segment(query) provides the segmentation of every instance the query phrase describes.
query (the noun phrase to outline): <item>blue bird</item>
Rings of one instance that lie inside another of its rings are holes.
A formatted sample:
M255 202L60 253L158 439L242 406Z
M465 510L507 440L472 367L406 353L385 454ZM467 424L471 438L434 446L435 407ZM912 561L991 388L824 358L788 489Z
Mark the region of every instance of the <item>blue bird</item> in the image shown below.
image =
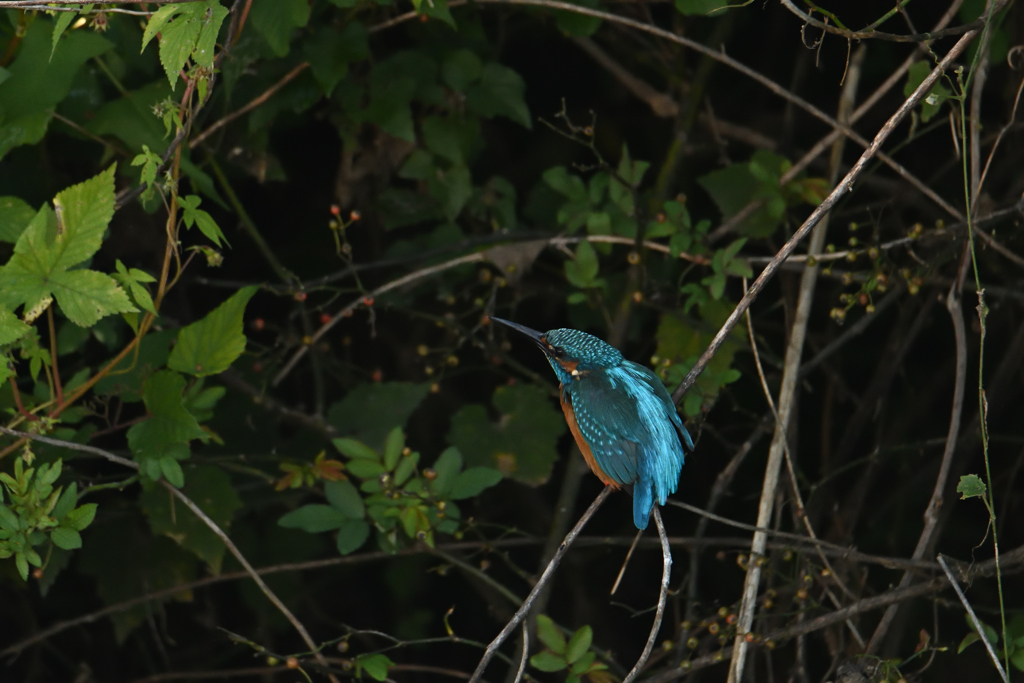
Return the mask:
M560 401L566 420L587 464L604 484L632 491L634 524L640 530L646 529L655 499L661 506L676 489L684 458L683 442L691 452L694 445L667 390L657 376L648 368L625 359L617 349L590 334L571 329L558 329L542 332L493 316L492 320L515 329L532 339L545 354L560 383Z

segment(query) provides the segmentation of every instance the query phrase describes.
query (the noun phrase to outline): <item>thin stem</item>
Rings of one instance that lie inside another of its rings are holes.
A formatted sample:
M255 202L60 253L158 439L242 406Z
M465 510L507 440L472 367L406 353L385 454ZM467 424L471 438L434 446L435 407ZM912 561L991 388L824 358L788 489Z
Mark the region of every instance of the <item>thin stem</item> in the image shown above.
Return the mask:
M950 583L968 614L979 638L984 645L1000 676L1004 682L1008 681L1006 671L1001 664L992 644L985 635L985 631L973 609L967 600L958 582L950 570L941 552L937 557L938 562L947 576Z
M525 617L532 607L537 595L543 587L553 576L554 572L567 550L575 540L586 524L611 492L611 486L605 486L577 523L566 536L531 592L512 618L495 638L488 645L485 652L471 678L469 683L477 683L481 678L488 664L502 644Z
M63 389L58 366L57 341L53 311L54 305L52 302L47 308L47 314L50 342L51 364L56 395L56 404L59 408L64 402Z
M671 573L672 559L671 549L661 516L659 506L654 506L653 514L660 538L663 556L663 572L658 602L654 622L648 639L644 649L639 659L627 676L623 679L622 683L632 683L640 673L650 657L663 619L667 598Z

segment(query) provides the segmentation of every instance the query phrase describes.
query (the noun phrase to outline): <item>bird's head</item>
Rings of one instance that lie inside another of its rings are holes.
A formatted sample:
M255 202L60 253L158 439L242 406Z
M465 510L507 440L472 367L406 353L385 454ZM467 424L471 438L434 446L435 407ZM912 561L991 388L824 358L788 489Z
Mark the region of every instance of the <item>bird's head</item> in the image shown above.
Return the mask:
M567 384L574 379L584 376L588 372L613 368L619 365L623 360L622 354L613 347L595 336L576 330L563 328L540 332L513 322L492 316L491 320L515 329L533 340L544 353L562 384Z

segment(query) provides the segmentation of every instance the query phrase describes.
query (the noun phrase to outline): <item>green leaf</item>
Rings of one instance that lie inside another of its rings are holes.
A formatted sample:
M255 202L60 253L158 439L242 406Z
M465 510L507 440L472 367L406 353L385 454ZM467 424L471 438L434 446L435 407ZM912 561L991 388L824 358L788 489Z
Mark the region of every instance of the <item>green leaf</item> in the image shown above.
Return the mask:
M565 651L566 659L571 665L576 662L587 653L590 648L593 638L592 629L588 624L576 631L570 639Z
M981 479L978 475L971 474L961 476L956 491L961 494L961 500L977 497L984 497L987 490L986 484Z
M365 509L363 499L351 482L342 480L343 481L328 481L325 485L325 494L331 506L342 513L345 517L353 519L362 519L365 514Z
M466 49L459 49L449 54L441 64L441 76L443 81L455 91L465 93L470 86L481 78L483 71L483 65L479 57L471 51Z
M16 341L29 332L32 328L11 312L3 308L0 308L0 346L10 344Z
M369 55L367 28L359 21L348 21L340 32L336 31L329 27L320 28L310 37L303 41L303 50L314 77L325 96L330 96L336 86L348 73L348 66L352 62L364 59Z
M498 422L492 422L485 407L480 405L468 405L452 416L448 442L457 447L468 465L494 467L505 475L527 484L538 485L546 481L558 456L557 439L565 432L566 426L562 412L553 405L548 392L536 386L519 384L497 388L492 401L499 414Z
M440 157L448 160L457 165L462 165L466 163L474 145L478 143L480 132L475 120L455 116L445 117L432 116L425 119L421 125L423 141L428 150Z
M396 426L404 426L411 415L430 393L430 383L383 382L362 384L354 388L340 401L333 404L328 411L327 420L342 435L352 435L372 448L383 448L386 436Z
M58 43L62 35L78 15L77 11L67 11L63 12L59 12L52 33L52 44L50 58L52 60ZM83 13L91 12L94 4L90 3L80 7L80 11Z
M452 221L456 218L472 195L472 181L469 169L465 165L460 165L439 173L436 177L432 177L429 182L431 194L439 201L443 215Z
M0 110L4 113L0 127L0 159L14 146L35 143L42 139L53 108L68 95L75 77L82 65L112 48L114 44L93 31L73 31L63 39L60 50L56 51L51 60L53 30L50 20L40 16L29 22L16 59L7 69L7 77L0 89Z
M91 326L104 315L136 311L125 293L110 276L95 271L72 268L91 257L101 246L103 234L113 213L114 195L114 166L90 180L60 192L54 200L57 213L45 206L39 211L19 238L10 261L0 271L0 302L12 309L22 304L26 306L26 321L29 322L42 312L53 296L69 320L83 327Z
M567 663L564 658L550 651L546 650L534 655L530 658L530 662L533 667L541 671L550 672L555 672L567 668Z
M357 677L363 670L373 679L379 681L384 681L387 677L388 671L390 667L394 666L394 662L382 654L363 654L355 658L356 672Z
M136 156L131 163L132 166L142 166L140 173L140 179L147 186L141 197L147 200L154 195L156 187L156 178L158 170L162 162L161 157L150 150L148 145L142 144L142 153Z
M186 383L184 378L176 372L163 370L154 374L146 380L143 390L143 399L150 417L132 426L127 433L129 447L137 459L171 457L179 460L183 454L187 458L187 444L190 440L204 438L206 434L185 407L183 401L183 393Z
M340 555L346 555L360 548L365 542L369 536L370 531L370 527L366 522L361 519L347 519L338 529L336 543L336 547Z
M310 6L307 0L255 0L250 13L250 21L258 33L262 35L275 54L279 57L285 57L289 51L289 45L293 32L298 28L305 26L309 20L310 14Z
M198 64L207 68L212 68L216 38L229 10L217 0L207 0L207 2L179 3L162 7L153 15L144 32L142 50L156 34L160 33L159 57L172 88L174 87L180 72L190 57Z
M447 497L454 485L456 479L462 468L462 457L458 449L454 447L448 447L438 458L433 467L437 475L431 483L431 488L437 496Z
M495 469L487 467L473 467L464 471L457 476L450 495L452 499L457 500L474 497L486 489L497 484L502 478L502 473Z
M198 208L202 200L197 195L178 197L183 210L182 219L186 227L191 229L193 225L197 225L203 234L220 248L222 240L226 243L227 241L219 227L209 213Z
M602 19L576 12L559 10L555 12L557 26L565 35L576 37L588 37L594 34L601 25ZM595 0L570 0L570 4L573 4L594 9L600 9L600 4Z
M566 276L570 283L579 288L586 288L594 286L595 279L599 271L599 263L597 254L592 245L586 240L581 240L577 247L575 260L565 262L565 270Z
M567 645L565 638L560 628L555 624L551 618L545 615L537 615L537 634L542 643L551 650L560 655L565 654Z
M388 435L385 443L383 460L385 469L389 470L394 470L402 453L405 441L405 437L401 427L395 427Z
M63 520L74 508L77 502L77 482L71 482L60 496L50 515L59 522Z
M528 129L532 128L532 122L529 110L524 99L525 83L520 75L511 69L496 63L489 63L483 67L479 82L472 86L466 94L466 102L471 111L485 118L504 116Z
M301 507L281 517L278 521L278 525L287 528L296 528L311 533L318 533L338 529L350 519L342 511L333 506L318 504L313 504Z
M78 531L65 527L57 527L51 531L50 537L54 544L58 547L65 550L74 550L82 547L82 540Z
M151 487L141 493L139 504L146 514L154 534L165 535L206 563L213 574L219 573L226 548L218 536L188 508L173 499L170 493L161 487ZM232 484L229 475L217 467L203 466L190 471L184 493L195 502L206 515L225 531L229 530L235 514L243 505Z
M979 641L981 637L976 631L972 631L965 636L960 643L957 650L957 654L961 653L969 646L975 642Z
M379 454L363 443L355 439L349 438L340 438L331 440L333 444L338 451L351 458L358 459L362 459L376 462L380 460Z
M374 479L387 472L379 461L374 461L363 459L352 459L347 465L348 470L354 475L362 479Z
M118 258L115 263L117 274L113 276L123 288L129 291L135 303L142 309L153 314L157 315L151 296L144 285L157 281L154 277L139 269L127 269Z
M942 84L940 79L921 101L921 123L926 123L941 110L942 104L952 96L952 92ZM932 65L925 61L916 61L907 72L907 81L904 88L904 96L909 97L932 71Z
M172 351L168 360L168 367L200 377L218 374L228 368L245 350L246 338L243 332L243 316L246 305L259 288L255 286L249 286L241 289L202 319L180 330L177 344Z
M402 486L412 475L419 460L419 453L415 452L407 456L402 457L394 471L394 481L396 486Z
M88 527L94 520L98 506L96 503L87 503L67 513L63 521L65 525L78 531L81 531Z
M0 241L15 243L37 212L29 204L17 197L0 197Z

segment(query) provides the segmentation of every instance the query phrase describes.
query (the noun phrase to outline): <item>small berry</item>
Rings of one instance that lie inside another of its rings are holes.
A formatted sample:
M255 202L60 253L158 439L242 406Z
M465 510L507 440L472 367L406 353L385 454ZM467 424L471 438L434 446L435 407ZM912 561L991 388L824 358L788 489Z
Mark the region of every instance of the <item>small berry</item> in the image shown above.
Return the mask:
M357 210L352 210L349 217L350 221L355 222L361 220L361 213Z
M286 667L290 669L299 669L299 660L295 657L289 657L286 661Z
M306 300L307 296L306 292L298 291L300 292L295 292L294 297L295 301L302 302Z
M334 216L339 216L341 212L341 207L336 204L332 204L330 208L330 213Z
M256 319L252 321L252 326L254 330L258 331L262 331L265 327L265 323L264 319L260 318L256 318Z
M381 382L383 378L382 370L378 369L375 369L372 374L372 380L375 382Z
M319 319L321 324L325 325L331 322L332 316L328 313L325 312L321 314Z

